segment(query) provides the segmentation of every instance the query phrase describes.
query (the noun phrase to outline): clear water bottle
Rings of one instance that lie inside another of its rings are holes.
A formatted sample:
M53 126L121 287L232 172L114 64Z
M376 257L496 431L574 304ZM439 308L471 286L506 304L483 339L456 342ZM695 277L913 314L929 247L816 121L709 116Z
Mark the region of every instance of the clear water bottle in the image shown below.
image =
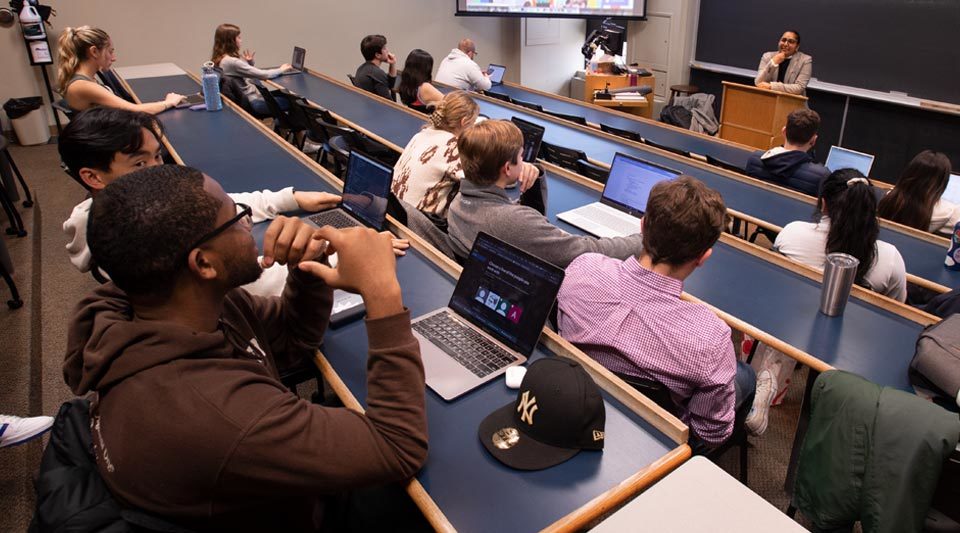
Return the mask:
M207 61L202 66L202 84L205 104L207 111L220 111L223 107L221 99L219 84L219 76L215 69L213 61Z
M960 221L954 226L951 238L951 244L945 258L945 268L952 270L960 270Z

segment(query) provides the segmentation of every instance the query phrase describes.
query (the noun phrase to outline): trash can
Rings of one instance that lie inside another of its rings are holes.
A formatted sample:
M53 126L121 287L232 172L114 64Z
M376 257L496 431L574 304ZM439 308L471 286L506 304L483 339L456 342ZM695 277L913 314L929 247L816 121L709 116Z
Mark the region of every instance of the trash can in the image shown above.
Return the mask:
M4 110L10 119L20 145L34 145L47 143L51 137L45 114L42 109L43 101L41 97L28 97L26 98L10 98L3 106Z

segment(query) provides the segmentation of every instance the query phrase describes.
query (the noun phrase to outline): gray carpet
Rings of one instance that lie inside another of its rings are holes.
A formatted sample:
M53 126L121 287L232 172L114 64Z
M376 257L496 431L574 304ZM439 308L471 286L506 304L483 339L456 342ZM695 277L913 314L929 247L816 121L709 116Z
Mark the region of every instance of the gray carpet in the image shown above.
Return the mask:
M66 323L72 315L73 305L97 283L91 277L77 272L67 259L61 225L74 206L85 198L85 191L60 170L55 146L14 147L11 153L33 190L37 201L35 207L21 210L31 234L23 238L3 236L17 266L15 278L25 301L24 308L12 311L0 304L0 328L4 338L0 350L3 360L0 370L0 411L6 414L24 415L55 414L59 404L73 396L63 382L60 367L66 344ZM772 409L769 429L763 437L753 438L749 458L749 487L781 510L787 505L783 484L799 408L806 369L800 369L794 377L794 384L783 405ZM38 467L43 443L39 442L0 451L0 531L24 531L32 514L32 479ZM718 461L720 466L736 477L739 471L737 450L733 449ZM8 298L6 287L0 284L0 302Z

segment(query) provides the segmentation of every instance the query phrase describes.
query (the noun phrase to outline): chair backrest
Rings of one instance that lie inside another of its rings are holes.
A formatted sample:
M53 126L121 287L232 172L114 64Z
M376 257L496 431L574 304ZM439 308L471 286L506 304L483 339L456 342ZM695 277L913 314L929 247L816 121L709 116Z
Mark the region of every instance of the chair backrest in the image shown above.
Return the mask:
M614 135L636 142L643 142L643 138L636 132L624 129L617 128L606 124L600 123L600 127L602 131Z
M576 172L580 171L576 160L587 160L587 156L583 151L551 144L546 142L541 142L540 157L551 163Z
M347 76L349 80L354 87L358 87L356 79L353 75L347 74Z
M287 115L280 107L273 94L264 86L256 84L258 90L265 102L272 118L278 121L281 127L290 129L290 122Z
M53 103L52 106L54 109L59 111L64 114L67 119L72 121L75 114L75 112L68 104L65 99L60 99Z
M575 123L581 125L586 126L587 122L585 117L577 115L566 114L547 110L543 110L543 112L552 116Z
M657 143L646 138L644 138L643 141L647 145L673 153L686 157L691 157L690 152L686 151L676 148L671 147Z
M609 170L602 167L581 159L577 159L578 173L581 175L605 184L609 175Z
M312 106L302 97L295 97L290 99L291 104L289 113L292 123L307 131L314 141L319 140L326 144L329 140L328 132L318 123L324 121L322 112L330 113L323 109L317 109Z
M98 71L96 75L108 87L114 92L114 94L131 103L136 103L136 102L123 85L112 69L108 69L107 71Z
M534 103L516 99L512 99L513 103L529 109L542 112L543 110L542 105Z
M636 377L620 373L613 373L618 377L653 401L662 408L673 414L677 413L677 408L673 401L669 390L666 386L659 382L654 380Z
M513 102L510 96L500 93L488 91L485 91L484 94L489 97L509 103Z
M715 166L734 172L744 175L747 175L745 169L739 167L733 164L711 156L706 154L706 159L708 164Z

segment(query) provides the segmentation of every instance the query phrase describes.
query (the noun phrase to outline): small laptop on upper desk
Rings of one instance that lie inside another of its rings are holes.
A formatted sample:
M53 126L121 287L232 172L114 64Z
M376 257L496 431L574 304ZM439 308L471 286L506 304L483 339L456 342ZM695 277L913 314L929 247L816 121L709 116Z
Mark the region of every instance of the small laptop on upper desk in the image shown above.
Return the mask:
M291 70L282 73L281 75L293 75L302 73L304 70L305 54L306 52L304 48L298 47L294 47L291 62Z
M489 78L493 85L498 85L502 84L503 77L505 73L506 67L502 65L492 64L492 63L487 66L487 71Z
M504 373L508 367L522 364L533 352L564 277L563 270L484 233L478 233L448 305L412 321L413 334L419 339L427 385L448 402Z
M352 151L349 156L341 203L336 207L305 217L311 222L319 227L327 225L339 228L366 226L379 231L383 230L393 169L359 152Z
M952 173L949 178L947 187L941 197L943 199L955 204L960 205L960 174Z
M557 218L598 237L623 237L640 232L640 218L644 214L651 189L660 181L671 180L679 176L680 172L617 152L614 158L600 201L558 214Z
M870 171L875 158L873 155L868 154L832 145L830 150L825 166L832 172L845 168L850 168L858 170L865 176L869 176Z

